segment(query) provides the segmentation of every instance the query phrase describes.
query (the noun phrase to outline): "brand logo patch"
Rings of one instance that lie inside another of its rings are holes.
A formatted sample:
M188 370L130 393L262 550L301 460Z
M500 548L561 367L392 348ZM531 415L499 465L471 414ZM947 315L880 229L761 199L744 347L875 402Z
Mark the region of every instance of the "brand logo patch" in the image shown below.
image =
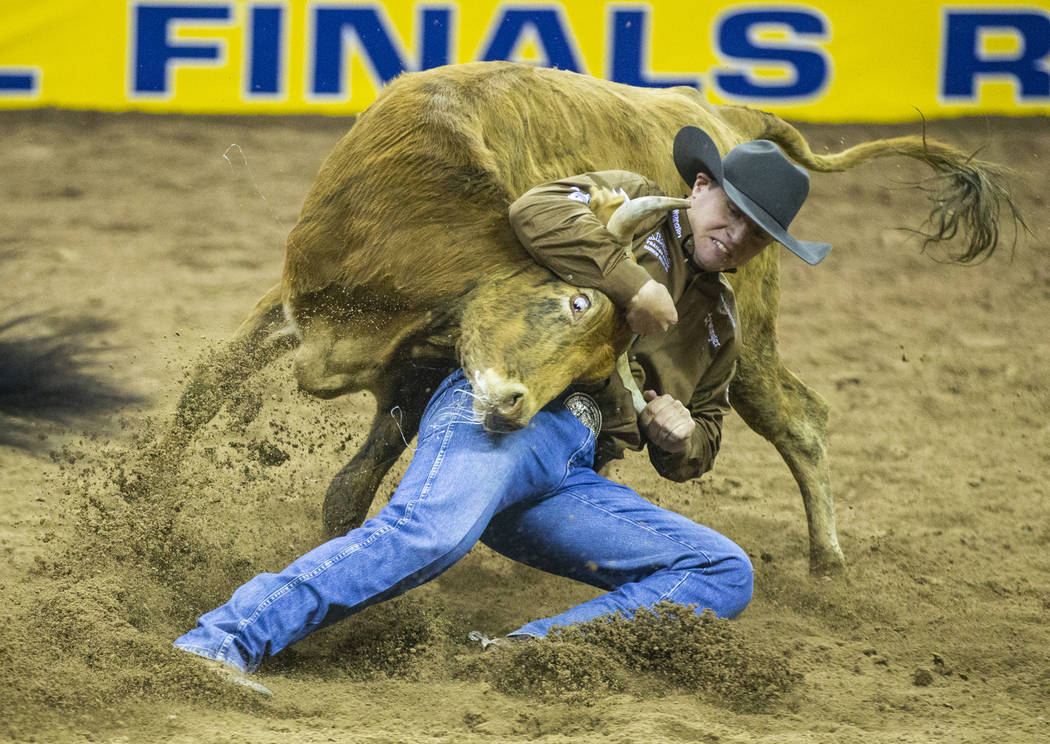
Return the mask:
M682 237L682 230L680 220L680 216L681 210L676 209L671 212L672 225L675 232L676 238L680 240Z
M591 197L590 193L584 192L577 187L574 186L568 195L569 199L581 202L585 204L589 204Z
M593 436L597 437L602 425L602 417L600 409L595 401L589 395L577 392L570 395L565 399L565 407L590 430Z
M647 251L656 257L665 271L669 271L670 261L665 240L661 232L657 231L650 235L645 242L644 247Z

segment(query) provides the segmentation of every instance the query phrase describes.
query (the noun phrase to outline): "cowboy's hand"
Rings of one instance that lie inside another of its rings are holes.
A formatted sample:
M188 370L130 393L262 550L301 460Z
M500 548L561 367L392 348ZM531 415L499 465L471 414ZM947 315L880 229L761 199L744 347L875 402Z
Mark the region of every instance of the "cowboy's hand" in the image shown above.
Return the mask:
M689 411L681 402L669 395L659 395L653 390L646 390L643 395L647 405L639 415L639 422L650 440L662 449L672 454L686 451L696 424Z
M678 315L672 299L666 288L654 279L649 279L630 300L626 308L626 319L633 332L643 336L663 333L678 321Z

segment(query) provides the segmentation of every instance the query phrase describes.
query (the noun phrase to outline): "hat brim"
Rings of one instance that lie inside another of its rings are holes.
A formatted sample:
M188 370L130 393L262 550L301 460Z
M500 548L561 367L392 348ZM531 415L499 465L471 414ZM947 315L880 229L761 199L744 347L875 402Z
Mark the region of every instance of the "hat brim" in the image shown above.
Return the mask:
M766 211L744 194L725 178L721 155L715 143L707 133L695 126L685 126L677 133L673 146L673 155L676 168L688 187L692 189L698 173L704 172L716 181L725 191L728 198L773 238L810 265L815 265L824 259L833 247L828 243L797 240L792 236Z
M735 187L729 180L722 178L721 185L728 198L767 233L793 253L810 265L815 265L822 261L832 250L832 246L827 243L798 240L789 234L770 214Z

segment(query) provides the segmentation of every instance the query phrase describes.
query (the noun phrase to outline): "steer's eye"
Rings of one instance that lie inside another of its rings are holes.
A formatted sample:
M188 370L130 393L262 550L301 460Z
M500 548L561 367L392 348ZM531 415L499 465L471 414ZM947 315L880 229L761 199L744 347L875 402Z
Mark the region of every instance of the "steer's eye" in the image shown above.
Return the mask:
M591 301L585 294L577 294L570 298L570 305L574 318L577 318L588 311L591 306Z

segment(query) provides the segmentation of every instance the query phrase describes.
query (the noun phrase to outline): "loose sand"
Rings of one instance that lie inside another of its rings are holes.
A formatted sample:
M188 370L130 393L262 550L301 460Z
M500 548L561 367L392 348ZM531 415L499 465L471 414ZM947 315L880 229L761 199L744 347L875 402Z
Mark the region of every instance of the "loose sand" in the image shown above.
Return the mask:
M884 160L846 175L817 176L797 233L836 245L827 262L813 269L784 254L781 335L784 357L832 406L832 463L842 544L851 567L843 580L808 576L805 523L796 487L775 451L732 417L716 471L698 483L660 482L640 456L615 466L613 475L652 500L731 535L754 557L755 601L738 621L675 617L675 609L579 637L482 656L465 638L472 628L494 636L594 595L592 589L517 566L481 547L428 586L317 634L265 664L257 678L277 693L270 701L224 686L170 650L170 641L257 571L278 569L319 540L321 500L328 480L363 440L373 403L365 393L323 403L296 393L285 360L263 373L256 388L207 427L187 454L178 476L138 501L120 496L129 465L155 424L171 411L186 369L230 331L280 273L284 238L319 164L348 123L332 118L201 118L47 112L0 113L3 142L0 325L32 316L0 332L6 380L15 361L36 360L34 380L50 392L0 397L0 592L0 740L54 742L675 742L1038 742L1050 740L1050 342L1050 223L1045 192L1050 136L1047 119L933 121L929 133L1018 169L1013 188L1034 232L978 267L951 267L920 254L916 239L896 227L919 227L926 213L921 197L904 186L927 174L911 164ZM918 130L917 126L803 126L816 151ZM397 483L403 460L380 489L377 507Z

